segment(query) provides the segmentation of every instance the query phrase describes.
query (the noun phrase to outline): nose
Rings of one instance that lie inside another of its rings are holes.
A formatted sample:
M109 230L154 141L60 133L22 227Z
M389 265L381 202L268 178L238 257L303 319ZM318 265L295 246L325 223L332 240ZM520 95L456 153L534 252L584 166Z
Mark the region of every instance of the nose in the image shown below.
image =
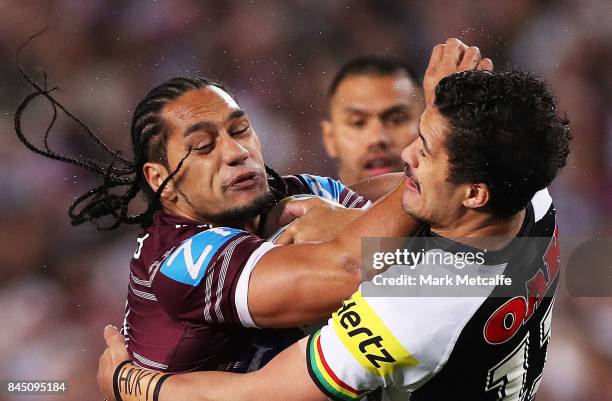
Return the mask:
M412 168L418 167L418 152L420 139L413 140L413 142L403 149L401 156L403 161L408 164Z
M249 156L249 151L243 146L235 139L229 135L227 136L223 136L222 145L222 159L224 163L229 166L234 166L239 165L245 161Z
M369 147L380 147L385 148L391 146L392 139L388 132L385 126L379 118L372 118L368 128L367 139Z

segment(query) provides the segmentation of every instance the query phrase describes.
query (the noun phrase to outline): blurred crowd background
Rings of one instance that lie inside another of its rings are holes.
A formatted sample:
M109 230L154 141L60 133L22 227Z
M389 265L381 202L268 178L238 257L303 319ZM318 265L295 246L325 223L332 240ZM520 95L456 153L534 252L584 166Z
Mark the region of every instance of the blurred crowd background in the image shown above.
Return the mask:
M14 60L17 48L30 35L48 25L49 31L26 47L21 58L25 70L41 82L45 70L51 86L60 86L55 95L110 145L130 155L129 126L134 105L157 82L174 75L201 75L225 82L250 116L264 146L266 162L282 174L308 172L334 176L337 165L325 157L320 138L320 119L326 115L326 87L341 64L360 54L392 54L403 58L422 76L432 47L453 35L476 46L500 68L515 67L534 72L546 78L571 122L574 138L569 164L552 186L562 237L603 237L612 235L612 3L606 0L336 1L260 1L138 0L134 1L74 0L0 0L0 327L0 379L67 379L71 390L62 397L35 396L30 399L101 400L95 382L96 362L103 348L102 329L107 323L121 324L127 288L129 260L135 248L138 228L125 228L112 232L99 232L88 226L71 227L66 211L74 197L100 182L80 170L30 153L17 139L12 126L15 109L30 89L18 75ZM538 401L612 401L612 298L559 298L554 313L553 335ZM60 118L51 137L51 147L74 155L95 153L96 149L73 123ZM31 136L40 137L53 112L42 100L24 114L24 127ZM0 400L28 400L28 396L0 395Z

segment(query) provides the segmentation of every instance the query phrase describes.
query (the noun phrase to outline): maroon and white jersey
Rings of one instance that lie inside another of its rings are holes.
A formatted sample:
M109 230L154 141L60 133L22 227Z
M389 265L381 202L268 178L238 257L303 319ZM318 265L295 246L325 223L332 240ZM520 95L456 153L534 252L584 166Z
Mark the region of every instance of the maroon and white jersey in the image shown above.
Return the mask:
M197 370L228 370L240 372L257 369L286 347L300 338L301 332L296 329L257 329L248 309L247 298L250 274L262 256L276 245L250 233L229 227L214 227L159 211L155 214L153 222L137 240L138 246L130 265L130 282L123 331L127 339L127 348L134 362L144 367L171 372L181 372ZM287 187L287 196L301 194L315 194L348 207L366 207L369 202L339 182L329 178L307 175L283 177Z

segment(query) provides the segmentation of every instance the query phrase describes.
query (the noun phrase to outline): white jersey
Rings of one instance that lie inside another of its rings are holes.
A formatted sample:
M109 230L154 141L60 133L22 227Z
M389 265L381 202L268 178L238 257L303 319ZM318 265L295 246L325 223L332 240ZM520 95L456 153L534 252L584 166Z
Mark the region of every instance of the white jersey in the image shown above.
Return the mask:
M475 296L449 297L383 297L365 296L364 286L349 298L322 329L309 338L307 353L308 370L315 384L331 399L348 401L368 396L368 400L426 400L459 399L484 400L532 400L541 379L549 339L553 298L558 281L558 239L555 221L555 211L547 191L543 190L536 195L529 206L519 237L537 237L546 239L546 243L529 252L499 253L496 263L486 262L484 267L496 274L502 273L514 279L512 287L517 296L500 295L500 285L494 285ZM445 239L432 234L427 226L418 235L432 238L438 248ZM393 274L387 271L382 276Z

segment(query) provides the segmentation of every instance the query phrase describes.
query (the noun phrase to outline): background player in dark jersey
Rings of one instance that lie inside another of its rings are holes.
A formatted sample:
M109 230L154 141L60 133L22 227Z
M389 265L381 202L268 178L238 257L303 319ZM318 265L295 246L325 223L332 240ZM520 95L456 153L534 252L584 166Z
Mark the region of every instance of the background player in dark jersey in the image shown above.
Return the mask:
M308 344L308 363L304 355L304 340L284 352L258 373L246 375L226 375L212 372L175 376L164 382L158 378L135 381L136 367L124 366L117 371L120 383L131 375L131 383L161 385L161 400L196 399L286 399L317 400L329 397L342 400L355 399L382 387L383 399L404 399L412 394L420 400L460 395L472 399L530 399L535 395L543 368L550 326L550 310L557 281L557 233L552 202L545 189L565 163L570 137L568 124L557 116L554 98L540 79L518 72L491 73L475 71L453 74L432 87L433 77L456 71L463 52L455 39L434 49L425 82L427 108L421 117L420 140L402 153L407 165L402 204L405 212L428 223L419 231L423 237L488 237L543 236L549 238L549 246L522 264L503 260L508 274L517 278L533 272L531 280L516 283L526 293L512 299L481 297L436 301L430 298L383 298L380 302L364 299L358 291ZM110 395L111 372L122 358L122 339L111 328L104 333L114 348L101 358L100 381L106 396ZM136 394L124 385L119 391L130 399L145 399L146 393ZM373 338L356 343L349 340L359 333ZM385 312L403 302L411 304L392 313ZM372 355L377 349L386 351L384 360ZM357 313L344 317L345 310L355 305ZM466 359L470 369L465 380L459 380L466 369ZM356 329L352 334L341 333L350 326ZM449 318L438 322L436 312Z
M400 151L417 138L418 120L423 108L422 92L419 81L410 68L401 60L387 56L363 56L351 60L342 66L333 79L327 92L328 102L328 117L323 120L321 124L323 142L328 155L338 162L338 178L347 185L382 174L401 171L403 167Z

